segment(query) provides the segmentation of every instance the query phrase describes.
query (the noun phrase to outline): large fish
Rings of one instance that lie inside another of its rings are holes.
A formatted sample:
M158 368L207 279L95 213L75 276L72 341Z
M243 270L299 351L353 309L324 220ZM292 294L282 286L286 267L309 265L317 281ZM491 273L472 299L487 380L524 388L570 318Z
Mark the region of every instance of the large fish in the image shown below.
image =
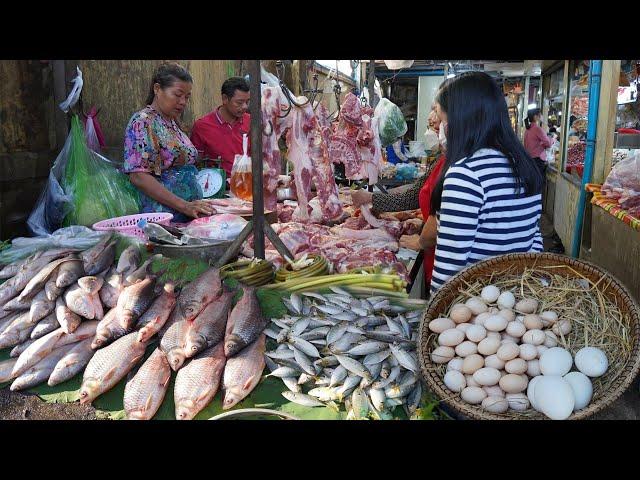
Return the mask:
M175 416L177 420L191 420L214 399L219 387L226 360L223 349L223 343L216 345L201 352L195 357L177 373L174 390Z
M59 266L51 275L44 288L46 296L48 300L55 301L59 296L63 294L65 289L56 285L59 270Z
M20 356L22 352L24 352L35 340L31 338L20 344L15 346L11 351L9 355L13 358L16 358Z
M104 284L103 285L99 292L100 300L109 308L114 308L117 304L118 299L125 286L122 274L116 273L113 267L106 275Z
M48 386L54 386L72 378L84 368L95 353L91 347L92 338L88 338L77 343L58 361L49 377L48 382Z
M15 318L13 318L0 335L0 349L14 346L24 342L30 337L30 333L34 328L36 326L29 321L29 311L19 313Z
M56 348L56 344L60 338L64 333L62 329L58 329L36 340L24 351L20 355L14 367L13 374L19 376L51 353Z
M264 354L265 350L265 342L266 336L262 333L254 343L246 347L235 356L227 359L223 379L224 395L223 406L223 410L229 409L245 398L255 387L259 382L265 366Z
M235 292L231 291L227 291L218 298L205 307L205 309L190 323L186 338L184 351L187 358L193 357L199 352L208 348L220 342L225 336L225 329L232 304Z
M155 289L156 277L148 277L143 280L127 287L124 290L119 296L117 306L122 323L128 331L132 329L139 318L147 309L151 304L155 297L154 289Z
M0 271L0 279L8 279L16 275L20 270L24 266L41 256L43 252L39 251L34 254L29 256L26 258L12 262L3 267Z
M95 398L114 387L143 357L148 342L137 342L137 332L133 332L118 339L111 344L97 351L88 364L83 375L83 380L80 391L80 402L84 404L93 402Z
M165 324L174 308L176 303L176 297L173 283L166 283L163 288L163 292L158 296L147 310L139 319L135 327L138 331L138 340L143 341L148 340L161 330Z
M56 301L55 312L55 316L57 321L59 325L65 333L71 333L75 331L81 323L81 317L69 309L66 304L62 298L58 298Z
M225 354L228 358L233 356L255 340L265 328L267 324L267 320L263 317L256 294L256 289L252 287L243 287L243 296L230 313L230 318L233 323L233 329L231 334L225 340Z
M132 273L137 269L139 265L141 260L141 256L139 248L135 245L131 245L124 250L121 254L118 261L116 269L116 273L125 273L125 275Z
M18 301L33 298L39 291L43 289L51 276L60 267L65 263L69 262L72 263L80 263L75 256L69 256L64 258L52 261L44 267L30 280L17 298ZM58 270L57 274L59 278L60 273Z
M13 373L12 375L13 368L18 358L10 358L0 362L0 384L8 381L14 378Z
M101 348L123 336L129 332L122 323L117 307L108 311L104 318L99 322L97 326L95 338L93 339L92 348L95 349Z
M23 265L17 273L7 281L0 285L0 305L4 306L9 301L19 295L31 280L47 265L51 262L51 257L42 257L42 256L27 264Z
M31 304L30 311L30 322L35 324L42 319L54 312L56 305L56 301L50 301L46 296L46 292L42 289L33 299Z
M116 241L111 241L106 246L98 255L87 260L85 259L83 263L85 274L90 276L95 275L105 270L114 263L115 257Z
M102 303L98 294L97 293L95 294L89 296L89 297L93 304L95 313L94 315L94 319L98 320L102 320L104 316L104 311Z
M152 263L156 260L163 258L162 254L156 254L148 258L140 267L129 272L122 273L125 285L130 285L138 282L143 280L152 273L150 269Z
M54 312L46 317L36 324L33 330L31 331L30 336L31 339L36 339L41 337L61 327L57 319L56 313Z
M4 332L15 319L19 317L25 313L25 311L12 311L4 313L8 314L0 319L0 334Z
M25 298L16 297L11 300L2 307L2 311L6 313L5 314L10 312L28 309L30 308L32 300L33 299L29 297Z
M73 312L87 319L91 320L95 318L96 312L94 302L90 295L86 292L76 283L68 288L64 294L64 300L68 308Z
M91 295L97 294L99 290L100 290L104 283L104 278L99 276L85 276L78 279L78 284L83 290Z
M177 306L173 311L163 330L169 325L164 332L160 332L161 334L160 348L166 355L172 370L177 371L182 367L186 359L186 355L184 349L186 342L186 337L189 327L189 321L183 319Z
M184 320L192 320L210 303L222 294L222 285L218 269L214 268L210 268L197 278L183 288L178 298L176 309Z
M156 413L163 401L168 388L171 372L166 356L159 348L156 348L136 373L126 384L124 392L124 408L128 419L143 420L150 420Z
M78 260L79 261L74 261L66 262L59 266L57 275L56 280L56 286L59 288L64 288L68 287L74 283L80 278L84 275L84 269L82 261Z
M35 386L47 380L53 371L57 363L66 355L68 351L72 349L74 345L66 345L52 351L49 355L38 362L16 378L10 388L12 391L21 390Z
M88 249L82 252L80 256L82 260L85 267L95 263L98 258L112 240L113 236L113 232L107 232L104 236L95 246ZM91 274L87 272L87 275L91 275Z

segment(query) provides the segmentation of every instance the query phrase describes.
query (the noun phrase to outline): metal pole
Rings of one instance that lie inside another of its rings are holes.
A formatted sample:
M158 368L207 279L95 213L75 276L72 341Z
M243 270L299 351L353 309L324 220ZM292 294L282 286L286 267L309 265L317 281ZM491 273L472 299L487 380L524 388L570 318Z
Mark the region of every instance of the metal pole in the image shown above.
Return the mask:
M376 104L374 97L375 75L375 60L370 60L369 66L368 79L368 83L369 103L372 108L375 108Z
M256 257L265 259L264 217L263 178L262 126L261 105L261 83L260 60L250 60L249 65L250 84L251 146L252 173L253 217L254 252Z

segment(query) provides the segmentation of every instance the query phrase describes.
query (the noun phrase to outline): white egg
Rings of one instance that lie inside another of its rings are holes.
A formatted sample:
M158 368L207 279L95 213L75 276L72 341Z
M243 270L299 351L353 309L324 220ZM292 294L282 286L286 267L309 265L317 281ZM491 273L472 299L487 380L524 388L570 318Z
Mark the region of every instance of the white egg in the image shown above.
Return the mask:
M526 314L523 321L525 327L529 330L537 329L541 330L543 327L543 323L541 319L538 315L534 314Z
M557 347L553 347L545 351L541 356L539 362L540 369L542 374L547 375L564 376L570 371L573 364L573 360L570 352L569 352L563 348Z
M478 352L483 355L492 355L496 353L500 347L500 341L499 339L487 337L481 341L478 345Z
M591 400L593 392L593 388L591 380L587 376L580 372L571 372L564 376L564 379L570 384L573 391L575 400L574 411L583 409L588 405Z
M506 399L508 403L510 409L517 411L524 411L530 408L530 403L527 397L524 393L512 393L506 395Z
M440 334L438 337L438 344L441 346L448 346L453 347L463 342L466 335L461 330L453 329L448 329Z
M503 413L507 411L509 407L508 401L502 396L487 396L482 402L482 408L487 411L493 413Z
M467 374L466 376L465 374L466 385L469 386L481 387L475 380L472 375Z
M451 309L449 316L454 322L458 324L468 322L473 314L469 307L463 304L455 304Z
M531 377L535 377L541 375L541 373L538 359L535 359L527 361L527 369L526 373Z
M444 382L447 387L453 392L458 393L462 391L466 386L466 381L464 375L457 371L453 370L446 373L444 377Z
M500 371L494 368L484 367L474 372L473 377L476 382L482 386L492 386L497 384L501 378Z
M498 298L500 294L500 289L493 285L488 285L482 289L480 297L487 303L495 303Z
M497 357L497 355L493 354L488 356L485 359L485 366L499 370L503 369L505 365L505 362Z
M447 371L456 371L460 372L462 371L463 359L459 357L455 357L448 362L447 367Z
M522 315L517 315L515 319L515 321L519 322L520 323L524 324L524 316Z
M462 323L457 325L456 326L455 328L465 333L470 327L475 326L469 323Z
M502 390L498 385L494 385L492 386L486 386L482 387L485 392L486 392L488 396L492 396L505 397L505 393Z
M508 373L515 374L524 374L527 370L527 362L520 358L515 358L505 363L505 369Z
M534 345L542 345L546 337L543 331L538 329L532 329L534 330L529 330L524 334L522 338L522 342Z
M563 420L567 418L572 414L575 403L575 399L571 385L565 379L560 376L552 376L542 375L536 385L534 391L535 401L540 411L553 420Z
M432 332L437 333L441 333L446 330L455 328L456 324L451 319L442 317L432 320L429 324L429 328Z
M535 312L538 306L537 300L531 298L527 298L517 302L514 308L518 312L526 314L531 314Z
M509 291L503 291L499 296L497 300L498 307L502 309L512 309L515 304L515 296Z
M507 319L499 315L493 315L484 321L484 326L487 330L496 332L500 332L506 328L508 323Z
M473 342L469 341L465 341L455 347L455 353L460 357L464 358L470 355L477 353L477 344Z
M527 329L523 323L518 322L514 320L508 324L506 329L506 333L512 337L519 338L523 336Z
M498 308L494 307L489 307L488 309L488 313L491 313L492 315L496 315L501 311Z
M475 315L479 315L485 312L489 309L486 304L481 297L471 297L464 303L471 311Z
M464 358L462 370L463 373L471 375L484 366L484 358L480 355L476 354L472 354Z
M470 386L472 387L466 387L461 393L461 398L466 402L473 405L480 404L487 396L486 392L480 387L476 387Z
M542 377L541 375L535 377L531 379L528 385L526 394L532 406L536 411L540 411L536 401L535 400L535 389L537 384Z
M497 312L497 315L504 317L508 322L512 322L514 321L516 316L514 311L509 309L504 309Z
M519 393L525 390L528 382L525 380L520 375L516 374L506 374L500 379L499 384L501 389L507 393Z
M545 340L543 344L544 346L549 348L556 347L558 343L557 338L557 337L552 331L548 330L544 330L545 336Z
M606 354L601 349L594 347L584 347L577 352L575 356L575 364L579 371L589 377L598 377L604 374L608 368L608 360Z
M443 364L448 362L455 356L455 352L452 347L444 346L440 346L435 348L431 354L431 359L434 363L439 364Z
M540 356L550 347L547 347L543 345L539 345L537 346L536 346L538 353L538 358L542 357Z
M470 341L478 343L484 339L487 335L487 330L483 326L479 325L472 325L465 332L466 336Z
M519 356L524 360L529 361L537 358L538 353L536 346L529 344L520 344Z
M570 333L572 328L571 326L571 322L570 321L565 319L561 319L552 326L552 332L559 336L562 335L566 335Z
M487 334L487 338L491 338L495 339L499 341L501 340L501 334L498 332L494 332L488 331Z
M516 337L513 337L505 333L502 333L501 338L501 344L509 343L513 343L517 344L519 341L520 340Z
M501 360L506 362L511 360L515 358L519 355L519 345L512 343L507 343L502 345L501 345L497 351L497 357Z
M543 326L546 327L550 326L554 324L558 321L558 316L556 312L554 311L545 311L540 313L540 316L543 323Z

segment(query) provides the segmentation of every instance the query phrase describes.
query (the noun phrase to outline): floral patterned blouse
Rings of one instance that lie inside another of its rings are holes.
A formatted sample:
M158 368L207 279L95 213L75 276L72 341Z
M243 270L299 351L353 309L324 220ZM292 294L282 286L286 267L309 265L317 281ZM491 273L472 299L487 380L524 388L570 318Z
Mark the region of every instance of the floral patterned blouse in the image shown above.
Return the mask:
M163 171L173 167L194 164L197 156L197 151L187 135L179 128L175 120L167 120L154 108L149 105L132 116L127 126L125 134L123 173L145 172L160 176Z

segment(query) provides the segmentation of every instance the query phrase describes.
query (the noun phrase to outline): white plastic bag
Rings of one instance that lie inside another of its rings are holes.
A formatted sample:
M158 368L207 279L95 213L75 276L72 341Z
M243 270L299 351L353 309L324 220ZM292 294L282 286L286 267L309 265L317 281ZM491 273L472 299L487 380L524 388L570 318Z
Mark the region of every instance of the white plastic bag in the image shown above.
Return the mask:
M404 136L408 129L406 121L399 107L387 99L383 97L375 107L374 116L379 117L379 133L382 146L385 147L392 144L400 137Z
M65 101L59 104L59 107L66 113L76 104L79 99L82 90L83 84L82 71L76 66L77 76L70 82L74 84L72 90Z
M101 150L100 145L92 116L88 116L85 127L85 135L87 142L88 147L95 152L100 152Z
M434 150L438 147L439 143L439 138L437 133L433 130L429 128L425 133L424 137L425 139L424 143L426 150Z

